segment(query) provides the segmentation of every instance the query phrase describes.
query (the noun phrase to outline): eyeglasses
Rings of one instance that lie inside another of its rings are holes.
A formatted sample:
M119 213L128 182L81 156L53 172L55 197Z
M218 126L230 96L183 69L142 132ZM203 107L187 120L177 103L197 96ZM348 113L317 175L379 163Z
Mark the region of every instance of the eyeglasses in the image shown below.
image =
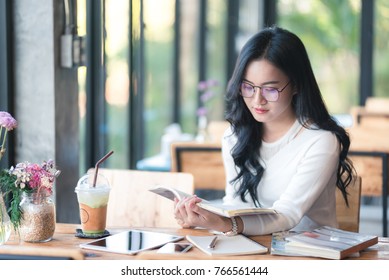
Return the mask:
M278 100L279 96L279 92L280 93L289 85L290 81L281 89L279 89L271 87L265 87L255 86L245 81L242 81L241 83L240 90L240 95L246 98L250 98L253 97L256 91L256 88L258 88L260 93L263 98L270 102L274 102Z

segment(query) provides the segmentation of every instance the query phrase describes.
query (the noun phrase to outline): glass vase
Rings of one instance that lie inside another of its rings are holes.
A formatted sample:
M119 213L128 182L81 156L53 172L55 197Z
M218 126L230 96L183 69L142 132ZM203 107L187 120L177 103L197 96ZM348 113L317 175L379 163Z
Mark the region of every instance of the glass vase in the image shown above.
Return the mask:
M198 129L197 133L196 138L195 138L197 142L204 142L209 140L208 129L208 121L206 116L202 115L203 116L199 116L198 123Z
M55 205L50 195L44 192L39 193L22 193L22 199L20 205L22 212L22 218L19 230L21 240L27 242L46 242L51 240L54 234L56 217L55 216Z
M2 245L7 242L10 237L11 233L11 223L10 218L7 212L7 211L3 197L3 195L0 191L0 245Z

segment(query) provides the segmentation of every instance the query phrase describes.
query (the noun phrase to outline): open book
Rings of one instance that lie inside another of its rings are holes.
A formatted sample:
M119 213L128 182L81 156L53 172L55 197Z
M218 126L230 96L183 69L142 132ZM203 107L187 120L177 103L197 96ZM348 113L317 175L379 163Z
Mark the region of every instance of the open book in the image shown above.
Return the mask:
M243 235L229 236L221 235L205 236L193 236L187 235L186 238L191 243L205 253L212 256L228 256L239 255L260 254L264 254L269 250L264 246L254 241ZM215 237L216 236L217 240L213 249L208 247Z
M375 244L379 241L377 236L368 235L342 230L335 228L324 226L312 231L306 232L283 232L273 233L271 247L271 254L278 255L303 256L307 256L331 259L343 259L358 253L363 250Z
M229 205L224 205L220 203L214 203L204 199L197 205L202 208L222 216L228 217L245 215L264 214L277 214L276 210L269 208L259 208L255 207L243 208L239 208L239 206ZM169 187L165 186L157 186L148 190L165 197L171 200L174 200L174 198L182 199L186 197L191 197L192 195L185 193L174 188Z

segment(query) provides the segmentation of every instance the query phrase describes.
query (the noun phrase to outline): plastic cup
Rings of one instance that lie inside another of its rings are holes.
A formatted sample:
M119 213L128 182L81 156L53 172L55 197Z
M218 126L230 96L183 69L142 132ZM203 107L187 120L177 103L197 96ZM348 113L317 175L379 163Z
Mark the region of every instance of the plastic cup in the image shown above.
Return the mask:
M95 187L93 184L95 174L91 172L80 178L75 189L79 205L81 225L81 228L84 234L89 235L101 234L105 232L106 227L107 207L111 188L108 179L100 174L97 175Z

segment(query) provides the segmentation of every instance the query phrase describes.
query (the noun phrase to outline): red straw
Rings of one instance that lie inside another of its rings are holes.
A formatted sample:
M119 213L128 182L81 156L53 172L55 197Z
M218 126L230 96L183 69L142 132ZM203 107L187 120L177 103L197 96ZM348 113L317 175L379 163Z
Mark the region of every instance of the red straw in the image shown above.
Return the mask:
M96 163L95 168L95 173L94 177L93 186L94 187L96 186L96 182L97 178L99 165L103 162L110 156L113 154L113 151L111 151L108 153Z

